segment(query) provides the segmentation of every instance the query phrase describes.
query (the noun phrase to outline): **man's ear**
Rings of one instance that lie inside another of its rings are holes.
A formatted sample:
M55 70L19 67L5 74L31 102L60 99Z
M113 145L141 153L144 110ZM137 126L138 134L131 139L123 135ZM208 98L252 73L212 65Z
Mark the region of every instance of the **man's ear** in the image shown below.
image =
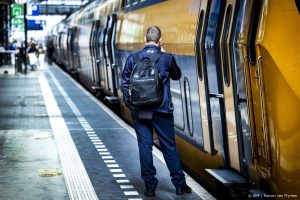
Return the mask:
M162 42L162 38L160 38L158 42L159 42L160 45Z
M147 40L145 35L144 38L144 42L147 43Z

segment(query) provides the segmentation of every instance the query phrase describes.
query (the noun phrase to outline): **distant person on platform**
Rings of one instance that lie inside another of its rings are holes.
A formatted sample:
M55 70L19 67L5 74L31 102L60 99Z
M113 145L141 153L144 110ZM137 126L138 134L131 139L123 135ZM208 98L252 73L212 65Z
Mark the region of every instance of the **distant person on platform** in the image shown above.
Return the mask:
M31 45L29 49L28 49L29 65L30 63L31 70L36 70L38 65L38 61L39 53L38 48L37 50L36 45L35 43L31 43Z
M15 40L12 42L10 42L6 49L6 50L12 52L9 54L10 60L10 64L14 66L15 66L15 56L16 46L16 42Z
M39 55L38 60L39 58L39 66L40 68L38 69L43 69L44 67L45 53L45 51L42 44L40 43L37 47Z

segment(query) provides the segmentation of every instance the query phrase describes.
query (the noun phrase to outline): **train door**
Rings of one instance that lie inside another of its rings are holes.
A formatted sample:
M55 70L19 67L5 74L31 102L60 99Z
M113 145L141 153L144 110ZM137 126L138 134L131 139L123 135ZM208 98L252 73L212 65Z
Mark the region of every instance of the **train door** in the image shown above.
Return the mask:
M107 33L105 39L105 51L107 56L106 57L107 71L108 81L108 90L111 94L115 96L117 95L116 86L115 80L117 79L115 74L117 70L114 68L116 67L115 62L115 41L116 29L117 15L115 14L113 14L108 18L109 22L107 28Z
M78 33L79 29L77 27L73 27L72 36L72 55L73 65L72 67L74 71L78 72L80 68L80 58L79 54L78 39Z
M107 66L107 60L106 58L107 56L105 48L105 44L107 32L110 17L108 16L107 15L106 20L104 26L101 32L100 39L99 37L100 43L100 78L101 84L104 90L107 91L108 91L109 88Z
M97 51L96 46L98 33L99 25L99 20L96 20L94 23L94 27L92 43L92 52L93 54L92 59L94 70L94 79L95 79L94 81L97 85L99 82L99 75L98 77L99 71L97 70L99 70L97 66L97 62L96 55Z
M96 27L95 40L94 44L95 46L94 50L95 54L95 61L97 77L98 82L97 82L100 88L101 88L102 84L101 83L101 73L100 75L101 71L100 72L101 57L100 53L101 49L100 50L101 46L100 38L101 34L101 29L100 24L101 26L100 20L97 20L96 23L97 23Z
M269 169L271 165L270 152L269 135L267 126L266 111L266 106L264 90L264 80L261 63L262 63L262 58L260 52L260 48L256 41L258 37L261 37L257 30L260 22L259 23L260 18L259 17L261 13L266 13L266 10L262 10L262 8L266 9L267 8L262 6L262 2L260 0L256 0L254 3L254 8L252 14L249 37L249 47L248 45L249 53L249 57L250 67L249 76L255 78L249 78L251 82L251 86L252 104L252 109L253 119L255 126L254 130L255 134L254 140L255 148L257 152L254 152L260 168L264 175L268 175Z
M95 21L93 21L92 24L92 26L90 34L89 47L90 52L90 56L91 72L91 78L94 83L95 81L95 74L96 74L95 72L94 57L93 45L94 46L93 40L95 33Z
M238 96L236 75L232 59L233 49L233 31L235 27L238 8L236 0L228 0L227 2L219 0L206 1L201 3L198 22L195 47L198 76L198 81L200 100L203 131L204 143L204 149L212 155L216 153L221 154L223 158L225 168L230 168L241 172L241 163L243 160L243 148L241 118L240 108L242 103L246 101Z
M62 62L61 61L62 57L61 59L62 53L62 32L59 32L58 35L58 50L56 56L57 54L57 61L60 65Z
M67 33L67 66L66 66L68 70L69 70L72 65L72 49L71 51L72 45L72 28L68 28Z
M244 161L245 154L244 153L243 134L250 134L249 117L247 118L248 122L244 123L244 115L247 114L247 96L240 96L237 75L237 70L233 61L234 51L234 34L236 29L237 17L241 1L233 0L221 1L223 0L213 0L209 1L202 1L199 14L198 27L196 34L196 43L195 48L198 71L198 80L199 90L204 141L204 149L214 155L214 154L221 155L223 159L223 169L206 169L206 171L223 184L229 187L240 184L241 187L247 187L247 180L239 174L247 176L248 170ZM240 173L234 173L235 170Z
M214 146L212 127L211 111L210 102L209 104L208 86L207 71L204 66L205 58L205 51L204 47L205 33L206 28L208 19L208 15L210 7L210 1L202 1L200 7L198 22L196 31L195 48L195 54L197 70L197 78L199 95L200 103L200 110L203 133L204 149L207 152L213 155L216 153Z
M251 116L251 108L252 106L250 86L249 65L248 50L248 46L249 42L247 39L249 36L249 28L251 16L253 5L253 1L241 0L238 6L239 8L237 13L236 24L236 28L231 30L233 31L235 30L232 43L231 43L229 48L233 49L229 51L231 55L232 53L230 64L231 64L230 71L231 69L232 85L233 89L235 110L236 118L237 134L237 138L239 149L241 168L240 172L245 176L248 176L247 172L249 168L249 166L252 162L254 153L253 152L253 145L252 141L254 126L253 119ZM223 71L227 69L224 67Z
M77 28L74 27L70 28L70 50L69 54L70 66L69 65L70 69L70 70L74 70L75 68L74 56L75 52L74 43L76 35L76 29Z
M228 145L227 136L225 114L224 94L223 93L222 77L220 71L220 62L219 51L220 53L219 41L221 33L223 14L224 16L225 1L217 0L212 0L205 2L203 1L200 9L199 21L202 31L199 40L200 44L198 50L201 46L202 50L201 53L196 56L201 58L197 60L198 66L198 80L200 95L201 113L204 121L202 121L204 130L204 147L213 155L217 154L223 158L223 163L224 167L229 167L229 162ZM199 69L199 63L202 63L203 67ZM209 134L205 133L207 128Z
M222 79L224 97L225 114L227 134L228 147L229 159L229 167L241 172L242 150L243 146L242 141L242 130L240 125L241 121L239 117L239 105L241 102L239 96L238 98L237 84L234 66L232 52L233 54L233 33L235 25L236 19L237 8L238 8L236 0L228 0L225 5L223 21L220 39L220 64Z

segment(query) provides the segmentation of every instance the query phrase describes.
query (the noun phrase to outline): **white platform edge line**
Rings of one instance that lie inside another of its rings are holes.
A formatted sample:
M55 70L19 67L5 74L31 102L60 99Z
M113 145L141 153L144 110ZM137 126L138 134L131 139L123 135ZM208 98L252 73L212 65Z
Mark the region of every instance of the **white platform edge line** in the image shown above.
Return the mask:
M95 103L100 107L118 123L129 132L132 136L136 138L135 130L125 122L117 115L91 94L77 82L68 74L58 67L59 66L54 65L52 66L56 66L57 69L61 71L63 75L67 77L82 91ZM214 200L215 198L199 184L191 177L186 173L184 172L186 177L186 181L187 183L192 189L196 194L204 200ZM154 145L153 147L153 153L162 163L166 165L162 154Z
M62 167L62 169L65 179L66 184L70 199L82 199L87 198L97 200L98 198L92 185L85 168L83 165L76 147L72 139L68 128L65 121L62 117L57 117L62 115L56 101L54 96L50 88L47 80L45 76L39 77L39 81L43 96L45 104L49 117L50 122L57 146L59 156ZM72 174L75 170L77 174L81 174L82 176L78 178L80 179L75 181ZM68 145L68 155L66 155L66 151L64 150L66 142ZM50 117L55 115L56 117Z

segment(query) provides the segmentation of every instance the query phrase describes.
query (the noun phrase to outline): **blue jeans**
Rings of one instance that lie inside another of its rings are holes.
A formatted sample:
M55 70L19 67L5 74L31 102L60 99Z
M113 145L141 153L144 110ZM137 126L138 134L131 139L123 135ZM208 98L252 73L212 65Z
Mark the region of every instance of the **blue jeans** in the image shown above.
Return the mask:
M180 162L175 142L174 124L173 113L162 113L154 112L152 119L142 119L138 118L138 111L132 111L132 116L134 123L135 130L137 135L139 151L141 171L141 175L147 189L155 189L158 181L155 177L156 173L156 169L153 164L152 145L153 147L153 128L154 128L159 137L159 141L165 161L170 172L171 180L175 187L177 187L185 185L185 178Z

